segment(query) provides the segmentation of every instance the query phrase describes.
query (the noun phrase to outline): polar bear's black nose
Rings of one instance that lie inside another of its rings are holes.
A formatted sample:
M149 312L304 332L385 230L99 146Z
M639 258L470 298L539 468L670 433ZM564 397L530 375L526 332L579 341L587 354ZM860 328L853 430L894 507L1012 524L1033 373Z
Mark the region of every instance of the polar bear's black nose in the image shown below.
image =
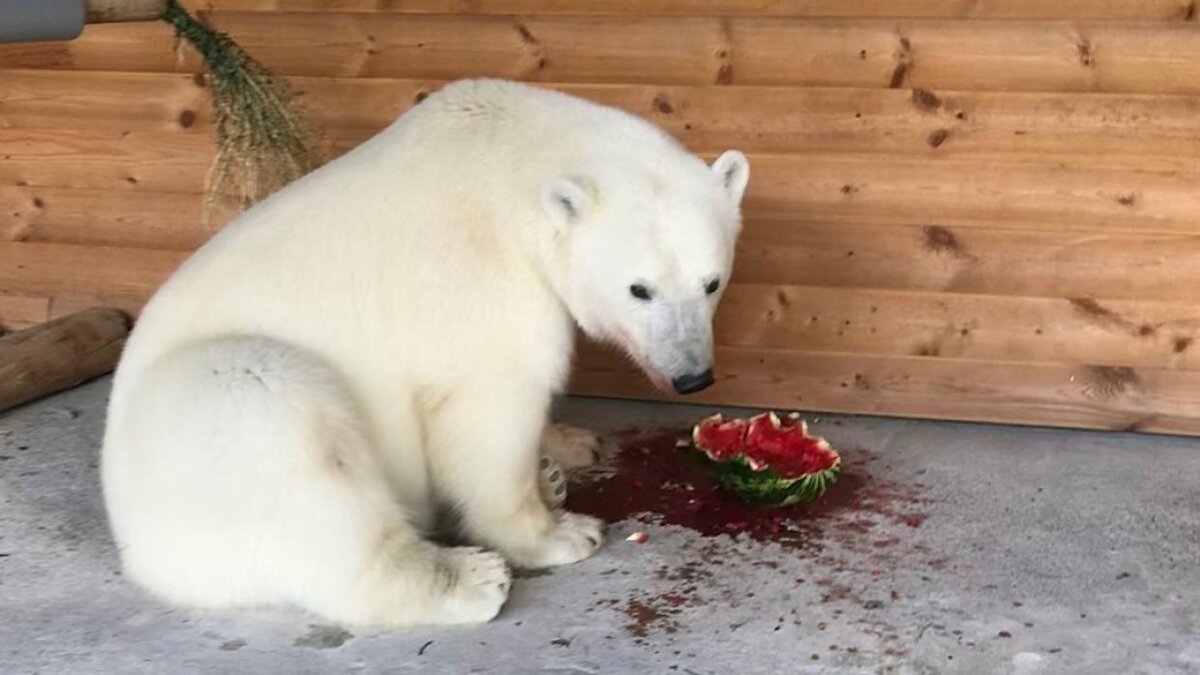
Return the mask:
M711 386L715 381L712 369L711 368L697 374L690 374L675 378L672 381L673 387L678 394L685 395L699 392Z

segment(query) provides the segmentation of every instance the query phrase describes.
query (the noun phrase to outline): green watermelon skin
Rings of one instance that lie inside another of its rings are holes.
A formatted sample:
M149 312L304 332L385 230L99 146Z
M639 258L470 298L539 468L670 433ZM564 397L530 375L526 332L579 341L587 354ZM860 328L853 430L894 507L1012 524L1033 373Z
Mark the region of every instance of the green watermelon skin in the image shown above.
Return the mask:
M840 455L822 438L809 435L806 424L794 413L782 421L771 411L746 420L725 421L719 414L704 419L693 428L693 445L702 455L714 479L722 488L735 494L748 503L761 506L778 507L818 500L840 477L842 465ZM781 474L772 466L772 460L781 465L811 469L803 473ZM756 440L769 438L772 442L769 446L755 447ZM784 453L807 453L803 457L779 454Z

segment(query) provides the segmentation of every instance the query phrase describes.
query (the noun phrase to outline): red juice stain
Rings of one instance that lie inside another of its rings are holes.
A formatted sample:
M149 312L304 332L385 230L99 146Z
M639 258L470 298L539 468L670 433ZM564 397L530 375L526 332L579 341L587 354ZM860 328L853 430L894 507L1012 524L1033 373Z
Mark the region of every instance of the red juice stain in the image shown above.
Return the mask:
M627 632L631 635L638 638L646 638L653 629L658 628L667 633L675 633L678 629L678 624L670 617L679 611L668 609L636 599L631 599L625 604L624 612L630 621L625 627Z
M688 598L684 594L671 592L669 593L660 594L659 598L670 605L676 607L684 605Z
M919 527L925 516L911 513L911 509L923 501L912 487L870 477L863 467L877 458L875 454L866 449L842 449L843 469L838 481L816 502L779 508L753 506L718 488L700 459L700 454L689 447L677 447L678 440L690 438L690 429L669 429L644 432L631 428L613 434L621 446L610 476L572 484L568 492L567 509L596 516L611 523L634 518L685 527L707 536L744 534L756 540L774 542L789 548L819 552L826 524L836 518L837 528L851 534L865 534L883 520Z

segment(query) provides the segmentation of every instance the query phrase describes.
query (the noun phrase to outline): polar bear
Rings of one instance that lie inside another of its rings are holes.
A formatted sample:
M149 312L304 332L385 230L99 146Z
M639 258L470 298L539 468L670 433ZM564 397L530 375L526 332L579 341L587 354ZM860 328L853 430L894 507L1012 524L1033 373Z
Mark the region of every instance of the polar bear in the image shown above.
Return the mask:
M713 383L711 319L730 273L750 167L743 153L730 149L708 165L657 127L634 115L564 94L503 80L455 81L422 101L364 144L267 198L226 226L177 270L144 308L115 373L102 454L102 484L111 528L127 577L169 604L205 608L292 605L342 624L383 627L487 622L503 607L510 584L509 566L539 568L573 563L592 555L602 542L602 521L548 507L537 487L540 448L552 456L580 438L547 425L549 405L567 379L576 324L589 336L622 346L658 386L686 395ZM448 512L460 545L434 542Z

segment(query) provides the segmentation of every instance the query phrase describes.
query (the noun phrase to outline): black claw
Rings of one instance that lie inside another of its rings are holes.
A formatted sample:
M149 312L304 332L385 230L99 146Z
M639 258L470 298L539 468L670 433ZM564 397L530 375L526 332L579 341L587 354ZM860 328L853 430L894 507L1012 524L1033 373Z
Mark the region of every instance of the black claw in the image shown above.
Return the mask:
M588 541L592 544L593 547L597 547L599 544L598 540L590 536L587 536Z
M549 475L549 480L553 482L559 480L561 476L561 472L557 470Z
M554 492L555 496L560 495L564 493L565 491L565 485L560 484L556 488Z
M544 456L540 461L539 467L542 471L550 467L550 459Z

